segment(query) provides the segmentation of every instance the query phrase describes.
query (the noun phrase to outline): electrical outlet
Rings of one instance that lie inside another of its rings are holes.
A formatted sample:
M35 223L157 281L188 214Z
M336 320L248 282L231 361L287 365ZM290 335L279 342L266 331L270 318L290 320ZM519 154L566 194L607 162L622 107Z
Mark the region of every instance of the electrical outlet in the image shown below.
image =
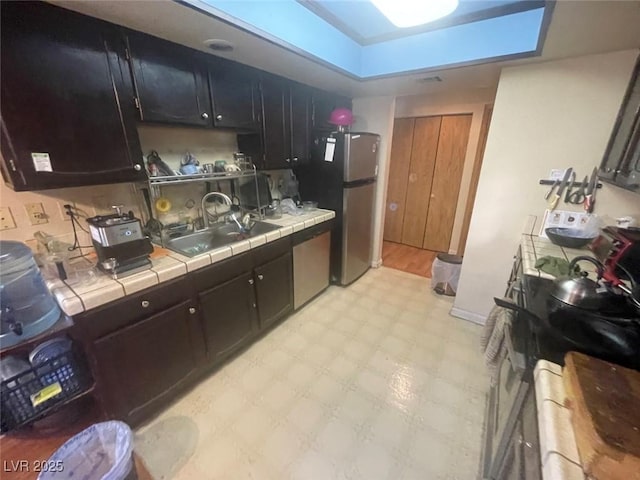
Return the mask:
M48 223L48 217L46 214L42 203L29 203L25 205L25 209L28 217L32 225L38 225Z
M0 230L16 229L16 224L13 218L13 216L9 207L0 207Z
M59 212L61 216L61 218L65 221L71 221L71 216L67 215L67 211L65 207L64 206L65 204L69 204L73 206L75 209L75 202L59 202L58 205Z

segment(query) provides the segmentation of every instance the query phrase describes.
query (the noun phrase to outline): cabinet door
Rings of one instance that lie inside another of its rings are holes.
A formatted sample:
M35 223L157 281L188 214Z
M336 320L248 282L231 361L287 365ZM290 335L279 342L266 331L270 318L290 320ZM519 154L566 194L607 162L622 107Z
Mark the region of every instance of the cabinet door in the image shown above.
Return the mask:
M144 121L203 126L212 125L208 84L204 64L190 49L146 35L130 32L128 36L128 44L131 68L139 104L140 119Z
M198 368L198 342L196 336L200 335L197 312L190 302L186 301L126 328L117 331L94 342L93 350L101 399L103 398L107 412L111 417L120 418L134 422L140 419L178 387L186 383Z
M257 74L248 68L244 68L228 63L217 62L210 65L209 74L213 111L213 121L215 126L220 127L255 129L259 128L259 106L260 108Z
M535 393L534 388L530 388L523 403L521 419L522 423L522 444L521 448L522 452L524 477L527 480L542 480L540 453L540 448Z
M112 25L41 2L1 2L1 86L3 175L15 190L29 190L141 180L145 178L144 170L140 164L142 155L136 130L133 94L126 64L124 47Z
M256 309L254 293L254 279L249 272L205 291L199 293L200 307L204 333L210 362L215 363L249 342L256 331Z
M293 310L293 301L292 262L292 255L288 253L260 266L255 269L256 287L256 291L260 322L260 328L263 329L284 317Z
M599 174L601 178L608 180L617 180L618 175L624 175L629 173L629 169L635 148L637 153L640 118L640 59L638 59L623 101L604 155ZM626 186L624 181L621 181L622 186Z
M308 89L300 85L292 85L290 89L288 102L289 106L289 128L287 129L290 133L290 159L293 166L300 164L305 163L309 160L309 150L310 134L309 132L310 118L309 114L311 101Z
M264 157L265 155L264 167L268 169L286 168L290 166L290 162L285 161L289 158L288 134L286 133L285 108L285 102L286 86L282 80L273 78L264 78L261 85L263 106L263 124L264 132L263 136L264 146Z
M439 152L438 147L438 139L441 131L442 117L436 116L432 117L424 117L415 119L409 168L405 193L405 201L401 237L401 243L421 248L425 239L425 228L432 197L431 193L434 182L434 172L436 168L436 159Z
M423 248L434 251L446 252L449 250L465 158L472 119L472 115L455 115L443 116L437 146L437 154L430 193L424 236Z
M519 420L511 438L502 464L497 475L496 480L521 480L530 478L524 476L524 467L522 455L522 446L523 440L522 433L522 426Z

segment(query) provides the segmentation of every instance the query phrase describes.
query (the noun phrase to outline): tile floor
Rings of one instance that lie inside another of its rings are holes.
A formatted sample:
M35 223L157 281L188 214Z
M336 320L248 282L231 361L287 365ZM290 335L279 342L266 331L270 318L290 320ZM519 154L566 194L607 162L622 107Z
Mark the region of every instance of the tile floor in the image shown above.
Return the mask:
M136 448L156 479L288 479L305 480L448 479L471 480L477 479L486 391L488 382L479 348L480 327L449 316L452 300L432 293L425 278L383 267L369 272L349 288L330 287L328 291L204 381L136 433Z

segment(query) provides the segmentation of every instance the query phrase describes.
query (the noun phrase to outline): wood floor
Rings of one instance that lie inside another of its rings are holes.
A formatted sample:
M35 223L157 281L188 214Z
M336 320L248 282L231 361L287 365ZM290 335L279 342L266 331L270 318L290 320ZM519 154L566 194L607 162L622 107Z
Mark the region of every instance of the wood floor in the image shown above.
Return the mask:
M432 264L438 252L431 251L393 242L384 241L382 257L384 266L429 278L431 278L431 272Z

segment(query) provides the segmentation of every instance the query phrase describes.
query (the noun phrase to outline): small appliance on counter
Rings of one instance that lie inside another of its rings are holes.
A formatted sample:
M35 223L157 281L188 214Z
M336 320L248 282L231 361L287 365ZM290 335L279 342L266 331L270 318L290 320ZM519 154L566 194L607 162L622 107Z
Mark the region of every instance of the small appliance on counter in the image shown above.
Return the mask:
M116 210L116 214L95 216L87 219L94 248L98 257L98 268L105 273L115 278L121 278L147 269L151 267L149 256L153 251L153 246L148 237L143 234L142 226L140 220L134 217L133 212L121 213L122 205L111 207Z
M591 244L591 249L599 260L603 263L605 267L604 278L612 282L616 286L622 280L629 281L637 288L640 283L640 228L623 228L610 226L603 229L600 236Z

